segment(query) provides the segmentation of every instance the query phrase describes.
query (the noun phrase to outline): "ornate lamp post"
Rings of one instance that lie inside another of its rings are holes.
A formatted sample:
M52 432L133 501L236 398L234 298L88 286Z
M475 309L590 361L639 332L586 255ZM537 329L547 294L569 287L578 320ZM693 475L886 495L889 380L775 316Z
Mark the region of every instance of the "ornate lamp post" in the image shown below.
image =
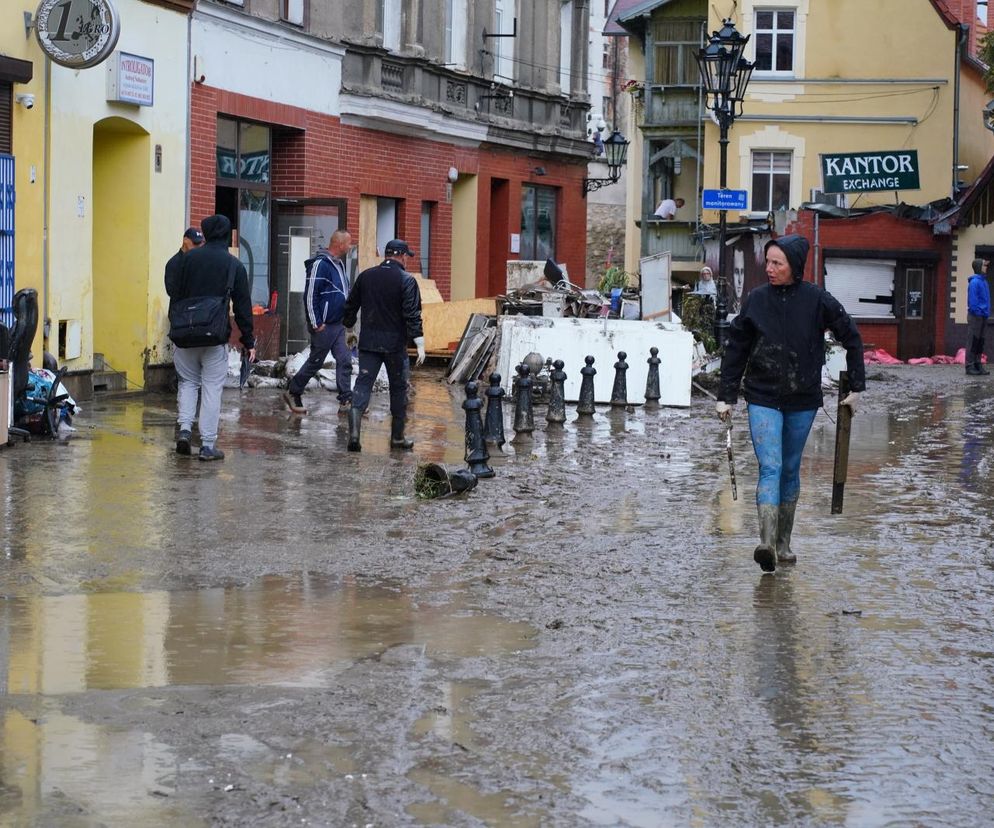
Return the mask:
M609 178L583 178L583 196L585 197L587 193L617 182L621 174L621 167L625 164L629 143L619 131L615 129L609 138L603 142L605 157L608 168Z
M696 56L703 84L705 107L713 113L720 130L720 169L719 186L723 191L727 186L727 164L728 132L735 119L740 116L747 87L755 64L744 59L743 54L749 38L738 32L731 20L725 18L721 31L713 32L708 44L697 52ZM715 337L722 350L727 342L728 323L727 318L728 309L726 267L726 210L722 208L719 212L719 241L717 286L718 292L715 319Z

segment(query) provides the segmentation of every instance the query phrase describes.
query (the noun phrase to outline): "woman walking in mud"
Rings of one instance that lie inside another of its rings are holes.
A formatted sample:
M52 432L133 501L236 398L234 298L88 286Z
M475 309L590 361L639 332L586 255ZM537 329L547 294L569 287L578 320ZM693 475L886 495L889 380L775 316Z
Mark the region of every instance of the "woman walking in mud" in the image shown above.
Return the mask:
M849 314L830 293L802 278L810 243L801 235L786 235L765 245L767 283L749 292L740 311L731 324L723 357L716 413L724 421L730 420L741 386L747 405L751 438L760 469L756 495L760 541L753 556L764 572L775 572L776 565L796 562L790 543L800 486L800 461L815 415L823 403L821 379L825 356L824 333L828 329L845 348L851 392L842 402L855 412L860 393L866 388L861 337Z

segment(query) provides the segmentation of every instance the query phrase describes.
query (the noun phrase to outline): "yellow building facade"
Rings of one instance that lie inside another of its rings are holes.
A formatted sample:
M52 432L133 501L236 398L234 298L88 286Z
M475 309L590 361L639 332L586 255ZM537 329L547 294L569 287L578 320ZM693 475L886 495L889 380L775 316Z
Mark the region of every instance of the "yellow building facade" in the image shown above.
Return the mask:
M33 287L39 292L39 324L32 364L40 366L42 350L50 352L71 372L68 383L77 396L88 397L95 375L113 375L121 388L143 389L145 365L166 361L162 354L168 350L163 269L168 258L179 248L187 214L189 3L116 0L121 32L114 51L104 62L87 69L72 69L54 63L45 55L31 30L25 28L23 4L0 0L4 50L33 63L36 72L27 88L36 98L30 111L16 106L13 136L17 181L16 288ZM139 67L130 77L138 83L124 94L127 67Z
M920 189L846 194L836 199L841 207L866 207L903 202L921 205L954 195L954 184L964 173L953 168L969 160L975 178L994 150L994 136L983 129L977 108L984 87L978 72L966 69L958 26L929 0L881 0L872 4L854 0L787 0L773 4L751 0L710 5L709 30L718 30L722 24L721 15L727 15L749 39L745 56L756 63L741 114L730 132L728 188L749 191L749 208L743 218L761 218L779 209L795 209L802 203L815 200L822 187L821 154L917 150L920 167ZM718 188L718 126L705 123L705 188ZM704 216L705 221L717 221L717 212Z

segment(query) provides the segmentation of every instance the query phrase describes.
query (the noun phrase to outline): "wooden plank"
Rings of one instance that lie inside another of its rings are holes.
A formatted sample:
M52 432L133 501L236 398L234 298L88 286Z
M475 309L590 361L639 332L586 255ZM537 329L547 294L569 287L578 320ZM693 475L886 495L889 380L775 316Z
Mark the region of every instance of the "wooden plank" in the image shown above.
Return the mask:
M475 313L492 315L496 313L496 300L492 298L425 304L422 308L422 318L427 350L433 352L453 353L454 348L449 346L460 340L466 328L466 324L470 316Z

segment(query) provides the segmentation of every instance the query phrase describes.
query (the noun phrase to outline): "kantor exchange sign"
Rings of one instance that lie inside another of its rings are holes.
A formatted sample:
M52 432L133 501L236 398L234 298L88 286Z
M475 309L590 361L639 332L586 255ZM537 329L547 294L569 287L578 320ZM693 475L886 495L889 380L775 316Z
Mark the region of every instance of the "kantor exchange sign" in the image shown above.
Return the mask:
M855 193L897 190L920 190L918 155L916 150L901 150L880 152L835 154L820 154L823 183L823 191L827 193Z

